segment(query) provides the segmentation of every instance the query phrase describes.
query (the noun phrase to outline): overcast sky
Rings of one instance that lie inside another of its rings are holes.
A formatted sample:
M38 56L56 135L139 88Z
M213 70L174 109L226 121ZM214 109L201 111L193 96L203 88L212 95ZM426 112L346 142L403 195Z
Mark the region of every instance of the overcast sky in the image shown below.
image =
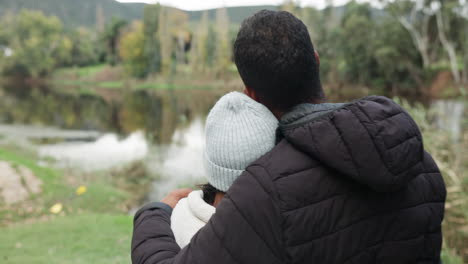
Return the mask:
M262 5L278 5L284 2L284 0L116 0L122 2L137 2L154 3L158 2L162 4L175 7L186 10L201 10L214 8L226 6L227 7L235 6ZM300 0L299 3L303 6L313 6L319 8L324 8L326 0ZM343 5L350 0L334 0L334 5ZM358 2L367 2L376 3L376 0L358 0Z

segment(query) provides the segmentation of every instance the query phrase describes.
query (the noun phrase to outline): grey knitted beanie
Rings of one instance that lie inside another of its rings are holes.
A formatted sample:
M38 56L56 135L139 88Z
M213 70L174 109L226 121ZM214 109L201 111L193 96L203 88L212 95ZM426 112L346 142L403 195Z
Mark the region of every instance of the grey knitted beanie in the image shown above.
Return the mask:
M274 115L263 105L255 101L243 93L236 92L232 92L223 96L215 105L209 113L206 123L206 146L204 155L204 159L208 182L219 190L226 192L235 180L245 169L250 164L272 149L275 144L275 133L278 126L278 121Z

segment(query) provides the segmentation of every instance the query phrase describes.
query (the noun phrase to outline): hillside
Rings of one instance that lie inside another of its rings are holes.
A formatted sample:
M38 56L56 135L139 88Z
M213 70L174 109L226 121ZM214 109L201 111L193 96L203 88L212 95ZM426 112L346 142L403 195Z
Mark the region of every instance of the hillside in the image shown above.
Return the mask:
M231 7L227 8L228 15L231 22L238 24L240 24L244 19L258 11L265 9L274 10L278 10L278 6L265 5L263 6L249 6L235 7ZM200 21L201 16L204 11L189 11L190 19L192 21ZM208 15L210 19L214 20L216 13L216 9L208 10Z
M0 15L8 11L17 12L23 8L27 9L40 10L49 15L54 15L60 18L66 26L95 26L97 10L101 7L104 19L107 21L114 17L120 17L129 20L140 18L143 11L144 4L125 4L117 2L113 0L28 0L0 0Z
M27 9L40 10L49 15L54 15L60 18L66 26L83 26L92 27L96 25L96 19L98 11L101 7L104 20L108 21L113 17L118 17L129 20L141 19L143 10L145 4L139 3L120 3L113 0L23 0L0 0L0 15L9 11L15 13L24 8ZM234 7L228 8L228 14L232 23L240 23L243 19L256 12L262 9L277 9L277 6L250 6L248 7ZM203 11L189 11L189 16L191 21L198 21ZM216 11L216 9L208 10L210 18L214 19Z

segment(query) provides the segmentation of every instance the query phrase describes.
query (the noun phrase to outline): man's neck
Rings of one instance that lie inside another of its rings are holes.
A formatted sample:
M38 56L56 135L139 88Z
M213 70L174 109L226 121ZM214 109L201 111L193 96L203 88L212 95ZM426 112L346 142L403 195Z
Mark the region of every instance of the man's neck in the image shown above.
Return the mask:
M306 104L321 104L326 103L326 100L310 100L312 101L302 103L297 105L293 107L287 111L277 110L271 110L271 111L275 117L279 120L281 120L283 116L289 112L294 111L292 110L296 108L296 106Z
M294 107L289 111L283 114L279 120L280 122L280 126L284 126L284 125L288 126L294 123L301 123L305 121L314 119L328 113L333 111L343 106L343 103L325 103L317 104L305 103L303 104L299 104Z
M287 112L275 110L272 110L273 115L279 120L281 120L282 116Z

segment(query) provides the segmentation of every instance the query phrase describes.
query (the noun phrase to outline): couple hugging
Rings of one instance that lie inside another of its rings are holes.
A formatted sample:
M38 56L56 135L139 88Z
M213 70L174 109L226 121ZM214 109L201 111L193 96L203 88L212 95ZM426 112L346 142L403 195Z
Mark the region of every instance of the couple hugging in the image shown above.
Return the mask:
M178 264L183 263L217 264L268 263L393 263L439 263L442 240L441 224L443 219L446 191L443 179L436 164L424 148L422 137L417 124L398 104L383 96L370 96L348 103L333 104L326 103L319 76L319 58L313 46L306 26L290 13L263 10L244 20L234 43L234 60L245 86L244 93L233 92L222 97L211 110L206 123L206 148L204 158L208 183L198 191L176 190L171 192L160 202L154 202L144 206L135 214L132 244L132 263Z

